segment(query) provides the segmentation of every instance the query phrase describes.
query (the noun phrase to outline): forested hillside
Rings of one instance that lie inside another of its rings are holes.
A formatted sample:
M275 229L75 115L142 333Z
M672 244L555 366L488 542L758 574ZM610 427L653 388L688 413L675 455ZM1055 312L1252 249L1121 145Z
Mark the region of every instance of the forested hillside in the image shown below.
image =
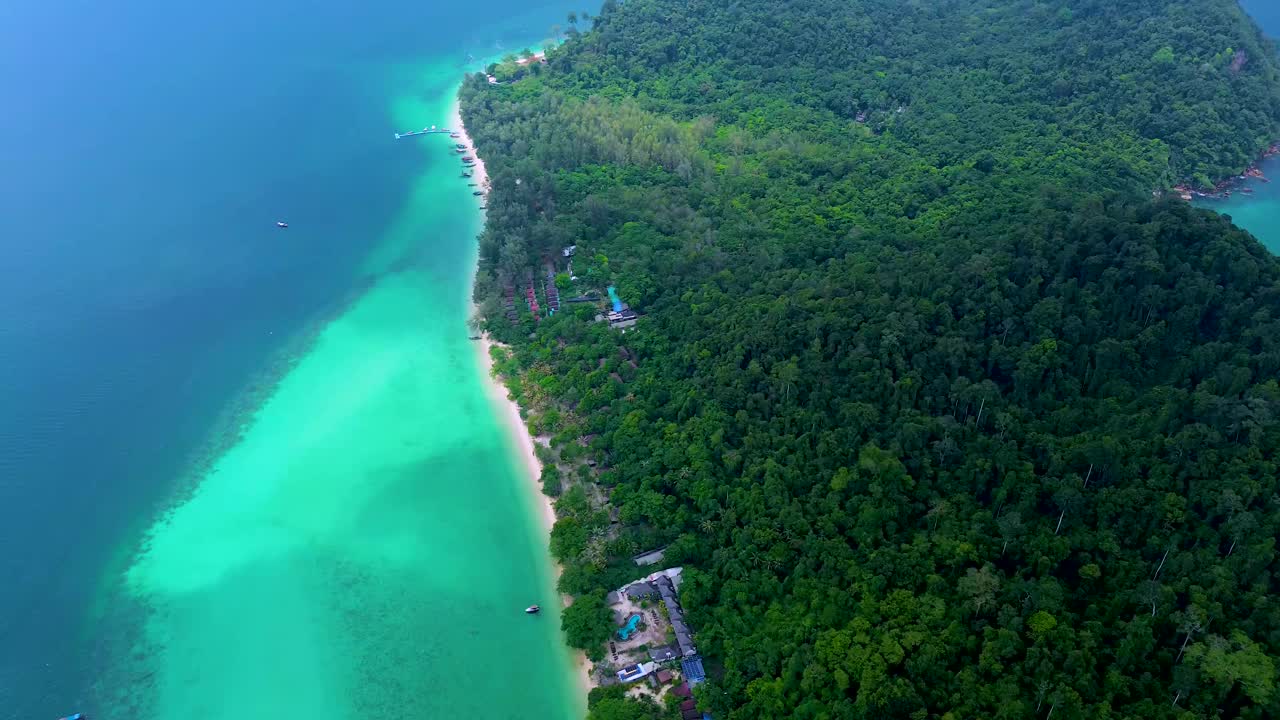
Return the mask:
M1229 1L1031 2L1015 0L730 2L633 0L606 8L540 65L495 67L499 86L475 75L463 87L463 114L493 177L478 289L490 331L514 348L502 367L566 475L548 470L548 491L562 492L552 550L565 562L564 590L591 599L636 576L632 553L668 544L666 562L687 568L682 600L712 676L698 700L718 718L1175 718L1280 716L1277 452L1280 448L1280 263L1227 220L1151 194L1178 179L1235 173L1273 138L1280 112L1274 49ZM598 293L611 284L643 317L627 334L608 329L588 302L536 320L524 306L510 323L499 300L504 288L558 261L562 246L578 245L562 294ZM593 706L594 717L661 717L661 712L609 698ZM592 650L590 627L573 638Z

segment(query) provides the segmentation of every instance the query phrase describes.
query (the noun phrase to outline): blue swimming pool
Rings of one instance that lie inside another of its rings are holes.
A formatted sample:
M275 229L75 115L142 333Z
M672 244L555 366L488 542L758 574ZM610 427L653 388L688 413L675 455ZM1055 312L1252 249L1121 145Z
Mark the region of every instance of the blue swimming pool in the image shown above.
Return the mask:
M642 617L637 614L632 616L624 626L617 633L620 639L626 641L635 630Z

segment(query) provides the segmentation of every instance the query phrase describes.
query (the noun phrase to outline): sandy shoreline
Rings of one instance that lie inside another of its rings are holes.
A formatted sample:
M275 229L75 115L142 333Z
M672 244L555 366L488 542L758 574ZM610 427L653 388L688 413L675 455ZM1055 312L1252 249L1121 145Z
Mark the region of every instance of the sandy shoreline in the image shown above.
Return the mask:
M487 333L482 333L480 340L474 343L477 363L481 371L486 393L508 436L517 455L518 466L523 472L524 484L537 507L547 543L548 557L550 534L556 520L553 500L541 491L542 465L536 454L534 441L521 415L519 406L509 395L500 378L494 375L491 349L499 343L490 339ZM451 109L450 126L460 132L459 142L465 144L475 160L473 180L488 191L488 180L484 165L461 119L459 102L456 98ZM583 651L572 651L584 708L586 696L594 686L590 676L590 662ZM554 569L554 580L558 581L563 569L554 558L550 558ZM572 596L561 594L562 603L566 607L572 603ZM473 289L478 271L477 266L473 271ZM477 314L478 310L473 304L472 312Z
M464 154L475 158L475 163L471 168L473 173L470 182L477 183L478 187L487 193L489 186L489 181L483 160L476 151L475 146L466 130L461 118L459 100L455 97L449 116L449 127L459 133L461 137L452 141L456 143L464 144L468 151Z

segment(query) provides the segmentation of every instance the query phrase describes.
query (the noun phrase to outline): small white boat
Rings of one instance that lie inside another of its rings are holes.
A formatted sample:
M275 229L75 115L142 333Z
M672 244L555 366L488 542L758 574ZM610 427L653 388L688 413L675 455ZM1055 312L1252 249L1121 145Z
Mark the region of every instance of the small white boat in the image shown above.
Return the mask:
M284 229L289 227L287 222L282 221L277 221L275 225L279 228Z
M540 607L537 605L532 605L525 609L526 614L536 614L540 612Z

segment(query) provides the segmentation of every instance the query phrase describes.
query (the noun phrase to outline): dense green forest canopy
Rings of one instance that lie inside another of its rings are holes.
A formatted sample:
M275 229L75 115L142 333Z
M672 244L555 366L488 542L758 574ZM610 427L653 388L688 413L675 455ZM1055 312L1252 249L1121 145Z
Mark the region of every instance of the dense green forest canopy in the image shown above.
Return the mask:
M719 718L1175 718L1280 716L1277 452L1280 448L1280 262L1227 220L1151 194L1177 179L1235 173L1272 139L1279 113L1274 49L1229 1L1030 2L1018 0L733 2L633 0L606 6L541 64L495 67L499 86L471 76L463 87L463 114L493 177L477 292L492 332L513 347L503 364L535 430L552 438L546 488L560 494L552 550L566 565L561 584L584 604L566 618L575 643L598 652L603 593L636 576L632 553L667 544L666 562L687 567L681 598L712 677L697 696ZM510 323L500 297L553 265L564 297L615 287L643 317L624 335L595 320L596 304L570 304L538 322L520 303ZM667 717L603 690L594 694L594 718ZM559 249L577 244L570 277Z

